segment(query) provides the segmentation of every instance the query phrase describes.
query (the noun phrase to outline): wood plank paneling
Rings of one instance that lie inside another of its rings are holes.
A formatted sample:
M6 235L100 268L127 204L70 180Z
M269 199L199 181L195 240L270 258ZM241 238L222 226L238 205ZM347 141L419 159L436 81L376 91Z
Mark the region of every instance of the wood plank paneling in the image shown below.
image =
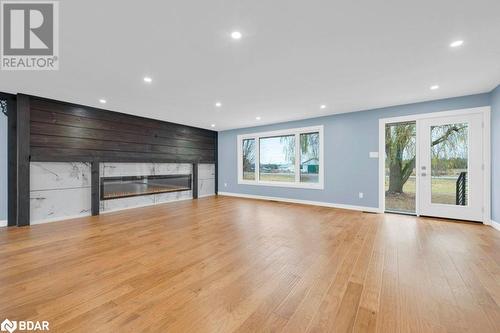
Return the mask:
M69 103L58 101L37 98L32 101L32 109L60 113L62 114L91 119L131 125L164 131L168 134L172 132L185 135L190 138L213 138L213 131L198 128L184 125L161 121L148 118L140 117L107 110L77 105Z
M167 146L204 149L214 149L214 143L209 140L201 140L194 141L191 139L182 139L170 138L167 140L164 138L152 135L144 135L125 132L120 132L78 127L32 121L31 126L31 135L43 135L67 137L87 139L92 139L108 141L116 141L116 137L119 132L122 143L130 143L147 144Z
M188 126L159 121L115 112L35 97L31 97L31 110L30 142L32 150L31 157L33 161L91 161L130 162L195 162L216 163L216 132Z
M76 162L74 161L87 162L95 161L102 162L119 162L123 163L130 162L146 162L169 163L191 163L195 162L202 163L213 163L213 157L206 158L196 155L181 155L175 156L171 154L158 154L135 152L127 152L81 149L45 147L37 147L35 146L31 148L31 155L32 161L47 162Z

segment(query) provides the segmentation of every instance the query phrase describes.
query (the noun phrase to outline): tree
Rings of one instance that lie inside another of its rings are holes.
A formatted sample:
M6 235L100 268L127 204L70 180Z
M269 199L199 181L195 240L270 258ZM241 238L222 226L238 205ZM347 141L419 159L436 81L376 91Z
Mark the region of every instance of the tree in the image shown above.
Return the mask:
M248 140L243 140L243 170L246 171L253 171L255 166L255 139L246 139Z
M301 157L307 158L307 160L302 160L300 164L303 164L313 160L319 160L319 133L309 133L305 134L300 134L300 149ZM295 157L295 136L285 136L280 138L280 142L284 144L283 149L287 160L291 161L291 163L294 163Z
M403 187L409 178L415 166L416 131L416 127L415 123L403 123L401 124L390 124L386 125L385 137L386 151L386 163L389 167L389 193L403 193Z
M389 193L403 193L403 187L411 175L415 167L416 155L416 123L403 123L401 124L390 124L386 125L385 137L386 149L386 164L389 168ZM463 153L463 145L467 140L466 124L451 124L432 127L431 134L432 157L433 161L437 159L444 159L455 158Z

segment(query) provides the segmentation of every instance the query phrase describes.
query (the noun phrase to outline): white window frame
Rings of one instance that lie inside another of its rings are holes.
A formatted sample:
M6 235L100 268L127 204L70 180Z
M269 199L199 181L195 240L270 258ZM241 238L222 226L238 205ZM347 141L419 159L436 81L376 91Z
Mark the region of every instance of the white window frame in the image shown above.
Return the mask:
M323 125L309 127L289 129L266 132L238 135L237 140L237 150L238 184L249 185L269 186L276 187L285 187L324 190L324 173L325 169L324 158L324 144ZM295 151L296 155L295 162L295 182L261 181L259 173L260 171L260 139L269 137L284 136L286 135L295 135L295 142L296 146ZM310 183L300 182L300 134L319 132L319 166L318 183ZM243 179L243 153L242 148L243 140L255 139L255 146L256 150L255 157L255 180L247 180Z

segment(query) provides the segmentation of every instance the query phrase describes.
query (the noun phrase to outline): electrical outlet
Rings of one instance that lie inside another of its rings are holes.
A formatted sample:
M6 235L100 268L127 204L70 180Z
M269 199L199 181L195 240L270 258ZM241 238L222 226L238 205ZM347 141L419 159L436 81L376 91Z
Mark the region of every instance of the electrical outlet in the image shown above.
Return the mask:
M359 198L362 199L363 199L364 195L364 193L363 192L359 192Z

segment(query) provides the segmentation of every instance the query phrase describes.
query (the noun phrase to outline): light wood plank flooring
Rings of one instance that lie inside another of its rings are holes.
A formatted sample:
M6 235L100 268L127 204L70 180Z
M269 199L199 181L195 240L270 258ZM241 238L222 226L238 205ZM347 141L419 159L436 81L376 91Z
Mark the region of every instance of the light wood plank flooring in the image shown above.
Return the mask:
M51 331L112 332L312 332L500 332L500 232L482 225L386 214L381 215L310 206L223 197L214 197L131 210L94 217L21 228L0 228L0 320L49 320Z

